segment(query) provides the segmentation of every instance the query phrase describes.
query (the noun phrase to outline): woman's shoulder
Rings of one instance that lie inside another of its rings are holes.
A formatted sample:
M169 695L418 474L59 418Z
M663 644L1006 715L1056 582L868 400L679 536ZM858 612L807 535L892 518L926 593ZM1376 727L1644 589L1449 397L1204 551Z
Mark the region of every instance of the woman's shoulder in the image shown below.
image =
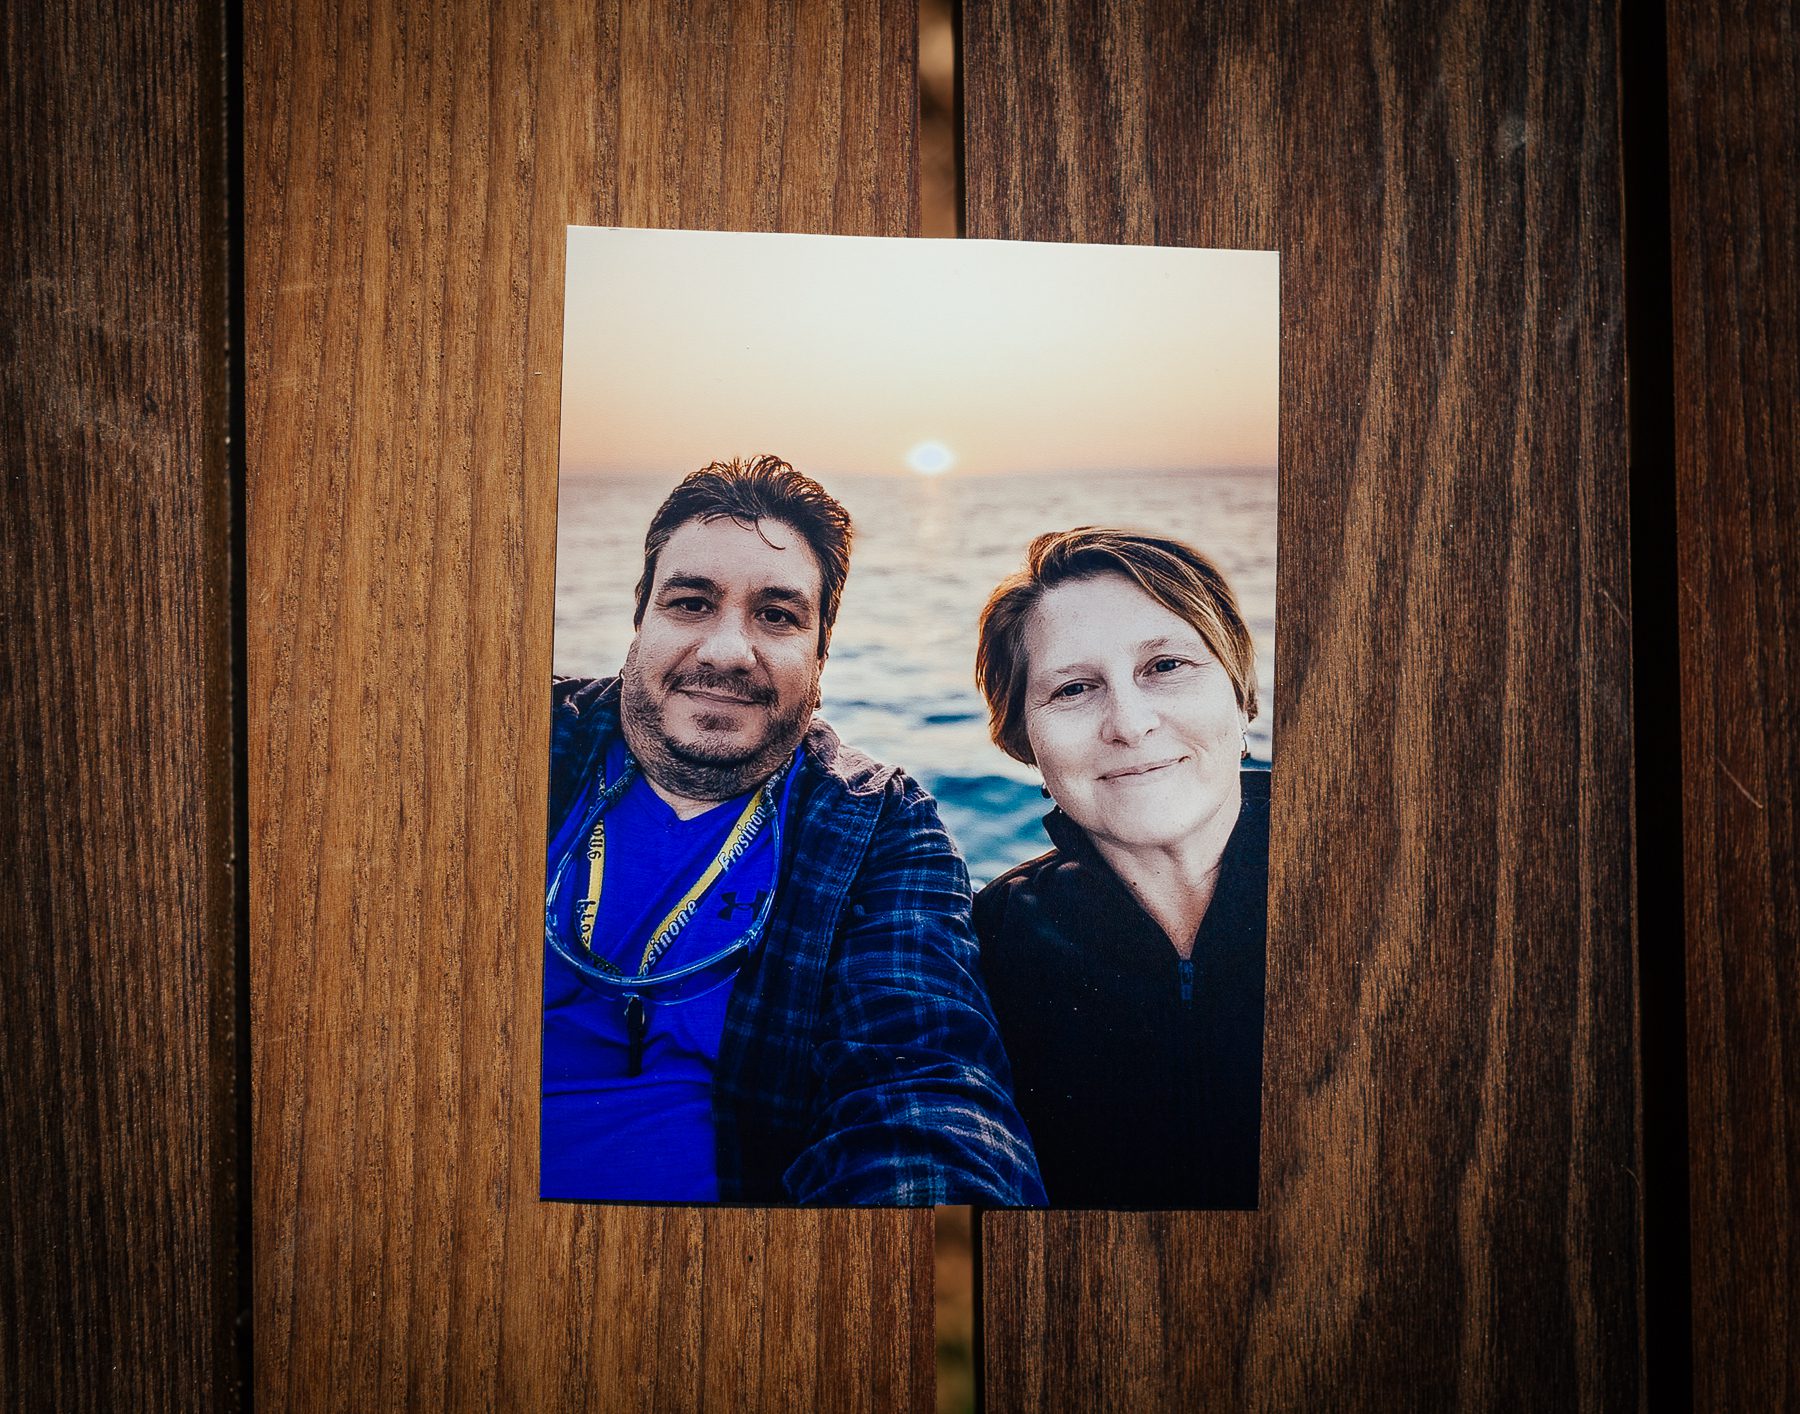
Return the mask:
M1080 862L1066 850L1053 848L1007 870L975 893L973 919L977 937L985 949L999 941L1027 917L1040 921L1046 911L1061 913L1060 903L1073 890L1079 890Z
M1054 849L1016 865L997 876L975 893L975 907L978 914L984 907L990 910L1003 906L1005 900L1016 890L1032 886L1041 868L1054 861L1059 852Z
M1265 871L1269 847L1271 791L1271 773L1267 770L1245 770L1240 777L1242 803L1238 825L1232 843L1235 848L1260 857L1264 862Z

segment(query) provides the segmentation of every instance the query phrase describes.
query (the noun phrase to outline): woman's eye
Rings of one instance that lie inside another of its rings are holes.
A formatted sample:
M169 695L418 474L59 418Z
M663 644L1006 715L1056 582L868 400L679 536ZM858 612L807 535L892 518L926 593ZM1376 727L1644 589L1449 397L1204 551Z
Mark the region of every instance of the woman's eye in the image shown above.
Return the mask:
M1155 660L1151 666L1153 673L1164 674L1175 671L1184 666L1184 660L1171 657L1165 657Z
M1075 698L1084 693L1089 685L1081 682L1071 682L1061 686L1052 693L1052 700Z

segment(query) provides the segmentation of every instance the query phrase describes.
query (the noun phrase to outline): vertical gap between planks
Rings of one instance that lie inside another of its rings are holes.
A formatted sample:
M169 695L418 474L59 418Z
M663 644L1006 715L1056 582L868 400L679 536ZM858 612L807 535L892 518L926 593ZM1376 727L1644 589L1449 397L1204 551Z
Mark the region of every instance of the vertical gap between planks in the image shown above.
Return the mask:
M920 233L927 238L955 238L964 234L960 32L957 0L918 0L919 34L917 72L919 125L918 162L920 177Z
M918 83L920 199L920 232L927 238L958 238L964 234L964 192L961 111L960 15L957 0L919 0ZM978 1406L979 1326L974 1314L978 1292L975 1220L969 1207L937 1207L935 1214L934 1298L935 1407L939 1414L972 1414Z
M224 7L223 89L226 196L226 471L229 488L228 547L231 830L231 903L233 964L232 1047L236 1081L234 1150L229 1159L236 1191L233 1377L236 1407L248 1410L252 1404L254 1216L252 1210L252 1065L250 1027L249 847L247 617L246 305L245 301L246 219L244 167L244 95L243 4L227 2Z
M1620 154L1625 220L1624 246L1635 768L1634 827L1639 960L1639 1028L1643 1350L1648 1408L1689 1408L1693 1389L1682 822L1682 758L1675 460L1675 420L1666 15L1663 6L1624 6L1619 10Z
M939 1206L935 1211L935 1247L934 1280L936 1399L937 1414L973 1414L978 1405L979 1356L976 1344L979 1329L974 1310L978 1286L975 1279L976 1251L973 1239L975 1220L969 1206Z

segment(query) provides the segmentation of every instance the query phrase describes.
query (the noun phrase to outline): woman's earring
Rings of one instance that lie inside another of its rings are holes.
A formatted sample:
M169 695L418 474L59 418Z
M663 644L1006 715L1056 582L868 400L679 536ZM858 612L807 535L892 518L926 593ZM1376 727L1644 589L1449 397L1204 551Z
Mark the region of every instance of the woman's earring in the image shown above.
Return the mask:
M1040 786L1040 794L1045 800L1053 799L1047 785Z
M1249 759L1251 752L1247 729L1247 719L1240 717L1240 725L1242 742L1241 759Z

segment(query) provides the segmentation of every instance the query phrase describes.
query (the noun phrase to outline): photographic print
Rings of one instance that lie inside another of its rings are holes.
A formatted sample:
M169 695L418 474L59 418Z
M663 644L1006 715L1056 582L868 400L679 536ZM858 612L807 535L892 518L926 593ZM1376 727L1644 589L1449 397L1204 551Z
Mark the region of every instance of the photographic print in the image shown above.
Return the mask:
M1279 260L1270 252L569 228L566 288L546 896L540 1191L546 1200L1253 1209L1258 1192L1276 566Z

